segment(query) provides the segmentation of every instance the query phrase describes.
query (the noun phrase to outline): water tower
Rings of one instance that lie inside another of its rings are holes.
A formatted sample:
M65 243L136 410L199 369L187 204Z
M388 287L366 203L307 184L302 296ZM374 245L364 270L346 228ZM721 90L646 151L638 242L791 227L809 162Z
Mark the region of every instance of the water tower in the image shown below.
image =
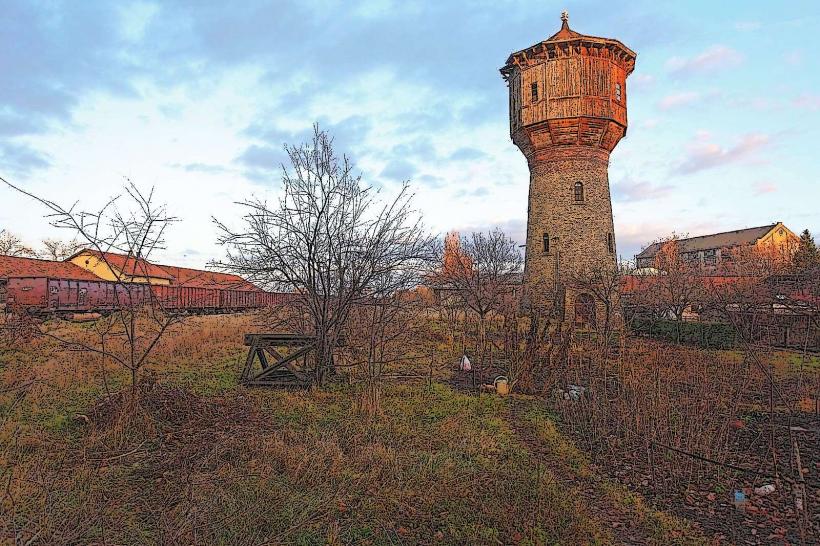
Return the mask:
M568 14L563 12L561 29L548 39L510 55L501 72L509 88L510 132L512 139L527 159L530 175L524 287L525 301L529 306L551 308L567 320L595 322L595 306L591 295L575 289L572 280L591 268L616 266L616 250L608 174L609 155L627 130L627 103L626 78L634 69L636 54L618 40L584 35L569 29Z

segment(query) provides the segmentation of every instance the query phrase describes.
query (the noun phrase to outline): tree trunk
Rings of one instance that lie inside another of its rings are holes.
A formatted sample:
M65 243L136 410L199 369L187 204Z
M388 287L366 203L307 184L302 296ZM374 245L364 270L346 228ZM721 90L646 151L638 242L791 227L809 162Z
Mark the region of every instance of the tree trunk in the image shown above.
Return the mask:
M315 378L316 386L320 388L324 386L325 376L333 371L333 349L335 344L333 337L327 333L318 333L316 343L315 368Z
M363 390L361 394L360 404L362 411L370 417L373 417L381 413L381 397L382 391L380 379L371 376L366 382Z

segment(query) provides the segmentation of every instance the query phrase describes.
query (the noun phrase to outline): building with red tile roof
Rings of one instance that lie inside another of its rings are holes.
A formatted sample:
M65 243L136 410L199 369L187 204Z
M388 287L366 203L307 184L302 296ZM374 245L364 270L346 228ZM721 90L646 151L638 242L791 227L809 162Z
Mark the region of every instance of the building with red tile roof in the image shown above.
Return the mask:
M99 277L88 271L69 262L44 260L31 258L6 256L0 254L0 279L6 279L12 277L39 277L58 278L70 280L86 280L99 281Z
M121 254L84 249L65 260L106 280L120 280L125 282L146 283L161 285L252 291L257 291L261 289L237 275L152 263L147 260Z

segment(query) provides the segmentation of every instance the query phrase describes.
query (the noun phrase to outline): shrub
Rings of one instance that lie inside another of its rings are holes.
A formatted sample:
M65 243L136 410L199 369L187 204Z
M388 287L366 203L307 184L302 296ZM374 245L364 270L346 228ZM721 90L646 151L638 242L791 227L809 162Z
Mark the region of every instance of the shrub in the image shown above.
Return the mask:
M648 319L634 318L631 327L633 333L641 336L678 343L683 343L697 346L708 349L730 349L736 345L736 333L730 324L707 322L682 322L665 319Z

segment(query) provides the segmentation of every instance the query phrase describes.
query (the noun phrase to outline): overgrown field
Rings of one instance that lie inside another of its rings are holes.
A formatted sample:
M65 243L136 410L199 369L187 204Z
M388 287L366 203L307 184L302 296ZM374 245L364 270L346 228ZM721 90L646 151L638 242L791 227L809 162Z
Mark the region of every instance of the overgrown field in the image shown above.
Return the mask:
M324 392L247 390L236 386L236 375L245 355L240 333L254 328L247 317L202 317L165 339L148 371L137 411L123 411L125 375L112 368L104 372L92 356L56 350L47 340L37 339L4 347L0 364L2 376L2 513L0 527L4 541L26 543L108 543L115 544L204 543L230 544L419 543L607 543L633 536L660 543L683 539L688 532L684 524L648 508L635 509L635 500L612 495L597 485L592 495L606 501L620 523L597 514L571 477L581 466L567 466L562 459L573 444L561 436L523 436L510 425L511 399L458 393L443 385L395 385L386 390L383 416L369 419L355 411L353 387L335 386ZM524 411L524 421L557 434L550 415L536 398L515 398L516 412ZM81 335L86 325L55 325Z
M194 317L165 337L143 374L138 407L130 407L127 374L85 353L60 350L48 339L17 340L0 348L0 541L36 544L262 544L499 544L708 543L720 538L766 542L766 535L727 535L720 525L709 525L708 511L684 510L689 498L713 506L711 518L746 526L748 514L732 516L728 489L741 482L739 477L657 451L654 464L647 457L647 437L717 457L736 452L724 442L730 436L758 451L754 418L716 440L708 432L735 411L762 412L766 399L732 399L731 367L742 365L740 354L712 353L707 363L694 348L645 356L646 346L630 349L611 361L601 378L581 352L573 355L570 367L557 375L558 384L584 382L591 390L581 402L556 399L550 385L542 392L505 398L456 390L446 384L458 355L435 324L421 352L435 354L432 386L423 381L387 386L381 416L370 418L357 410L357 385L335 384L322 391L285 391L241 388L235 383L246 355L241 334L258 329L250 316ZM55 323L49 326L78 339L91 334L92 324ZM684 428L679 423L701 412L715 415ZM690 370L686 374L651 360L662 357ZM797 365L787 356L779 357L783 375ZM765 463L765 450L758 460L732 460L741 466ZM685 397L674 388L679 380L691 386ZM667 418L662 428L651 424L661 413ZM685 466L689 480L669 469ZM709 395L696 406L691 406L700 392ZM762 385L754 374L745 385ZM814 473L814 459L803 462ZM701 479L718 474L717 482Z

